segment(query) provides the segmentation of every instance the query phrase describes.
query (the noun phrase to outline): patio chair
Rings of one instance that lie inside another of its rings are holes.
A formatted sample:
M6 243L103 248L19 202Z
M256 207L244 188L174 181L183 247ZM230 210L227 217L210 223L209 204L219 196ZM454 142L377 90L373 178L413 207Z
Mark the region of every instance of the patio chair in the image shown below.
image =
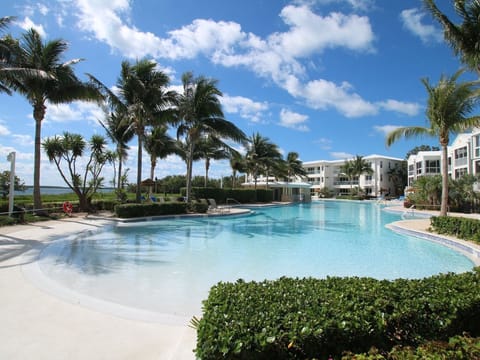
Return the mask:
M208 199L209 206L208 211L214 212L218 212L222 213L230 210L226 207L219 207L216 203L215 199L211 198Z

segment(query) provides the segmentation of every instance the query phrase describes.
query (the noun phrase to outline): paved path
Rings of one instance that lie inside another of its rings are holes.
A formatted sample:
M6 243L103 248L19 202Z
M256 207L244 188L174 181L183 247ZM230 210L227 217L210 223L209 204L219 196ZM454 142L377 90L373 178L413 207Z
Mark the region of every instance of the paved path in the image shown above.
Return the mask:
M195 346L195 331L186 324L176 325L131 320L118 317L70 303L42 291L25 278L23 266L34 260L34 253L57 237L96 228L105 224L106 220L76 217L59 221L50 221L33 224L0 228L0 359L46 359L50 360L101 359L195 359L192 350Z

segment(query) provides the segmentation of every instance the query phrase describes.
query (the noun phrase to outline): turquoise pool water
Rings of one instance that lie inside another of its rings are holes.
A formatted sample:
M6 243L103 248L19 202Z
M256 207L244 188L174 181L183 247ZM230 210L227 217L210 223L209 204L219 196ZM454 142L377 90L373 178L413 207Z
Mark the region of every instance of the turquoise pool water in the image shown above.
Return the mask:
M207 297L209 288L219 281L275 279L282 276L301 277L310 276L322 278L328 276L367 276L380 279L419 278L443 272L463 272L471 269L474 265L469 259L450 249L428 241L397 234L385 228L385 224L401 219L399 215L385 212L373 203L325 202L260 209L248 216L162 220L107 227L101 231L83 234L74 239L56 241L43 250L38 263L44 275L59 284L78 293L128 306L157 312L189 316L201 312L201 300Z

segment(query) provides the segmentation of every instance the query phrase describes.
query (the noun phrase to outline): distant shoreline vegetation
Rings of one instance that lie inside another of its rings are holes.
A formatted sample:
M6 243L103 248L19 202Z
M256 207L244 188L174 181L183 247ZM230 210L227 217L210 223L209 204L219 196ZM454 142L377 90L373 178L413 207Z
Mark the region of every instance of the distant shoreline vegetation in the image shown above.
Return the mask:
M41 186L40 189L41 194L60 194L73 193L73 192L69 187L53 186ZM15 195L33 195L33 186L27 185L24 191L15 191ZM101 188L96 191L104 193L114 191L114 188L110 187L104 187L106 188Z

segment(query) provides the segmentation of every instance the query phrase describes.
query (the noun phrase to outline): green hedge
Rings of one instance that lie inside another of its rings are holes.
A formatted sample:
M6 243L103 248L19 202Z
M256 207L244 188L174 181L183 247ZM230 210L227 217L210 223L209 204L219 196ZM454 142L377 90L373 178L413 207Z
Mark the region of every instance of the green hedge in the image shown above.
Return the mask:
M431 226L434 231L440 234L452 235L462 239L468 240L480 243L480 220L460 217L441 216L437 217L431 217Z
M116 205L114 209L117 217L123 218L146 217L163 215L184 214L187 212L187 204L179 202L168 202L164 203L159 203L137 204L124 204Z
M407 360L438 360L442 359L449 360L465 360L480 359L480 338L473 338L465 336L456 336L451 338L447 342L431 341L419 346L415 348L409 347L396 347L389 352L385 354L380 353L377 349L372 349L366 354L346 354L342 356L342 360L398 360L402 359Z
M474 336L480 335L480 268L463 274L445 274L419 280L408 280L382 281L369 278L328 278L323 280L310 278L300 279L282 278L275 281L220 283L213 287L203 305L203 317L197 323L197 342L196 355L203 360L224 358L233 359L326 359L329 355L340 356L345 350L357 353L367 352L371 347L388 350L397 345L417 345L430 340L444 340L467 331Z
M194 201L195 202L191 202L188 207L188 210L195 213L205 213L208 211L209 205L206 203L205 203Z
M228 189L212 188L194 187L192 190L192 197L198 199L206 199L213 198L218 204L225 204L229 198L234 200L242 204L260 202L264 203L273 201L273 191L264 189ZM186 195L186 189L182 187L181 192L182 197Z

